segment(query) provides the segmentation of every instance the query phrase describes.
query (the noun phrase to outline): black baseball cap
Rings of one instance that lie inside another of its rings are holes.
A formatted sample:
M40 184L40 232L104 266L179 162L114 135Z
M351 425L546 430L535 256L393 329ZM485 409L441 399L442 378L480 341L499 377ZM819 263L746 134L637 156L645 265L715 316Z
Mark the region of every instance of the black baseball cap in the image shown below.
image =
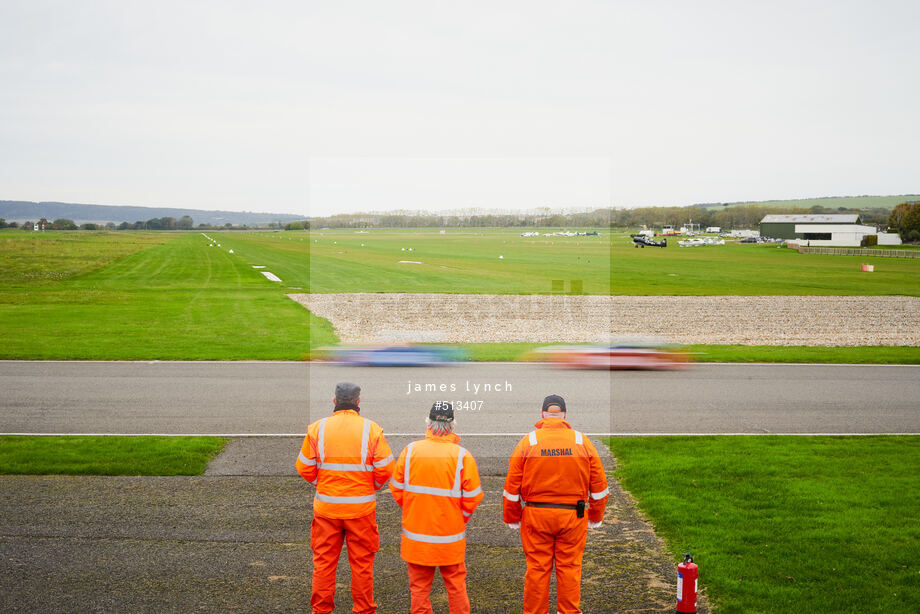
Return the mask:
M356 402L360 395L362 389L357 385L350 382L341 382L336 385L335 392L335 398L340 402Z
M432 421L436 421L449 422L454 420L454 411L451 403L439 401L433 404L429 413L429 419Z
M544 400L542 406L542 411L546 412L550 406L554 405L558 405L562 412L566 412L566 405L564 400L561 396L557 395L548 395Z

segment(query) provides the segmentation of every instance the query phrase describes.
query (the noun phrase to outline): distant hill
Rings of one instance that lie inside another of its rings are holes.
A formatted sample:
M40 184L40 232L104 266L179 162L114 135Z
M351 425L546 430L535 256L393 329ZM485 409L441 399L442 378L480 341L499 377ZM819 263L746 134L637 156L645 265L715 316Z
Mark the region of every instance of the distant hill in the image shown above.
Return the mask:
M256 226L273 222L286 223L307 218L299 215L274 213L219 211L159 207L117 206L52 202L9 201L0 200L0 217L8 221L36 221L43 217L50 221L59 218L71 219L78 224L87 223L114 223L144 221L154 218L171 217L178 219L186 215L192 217L195 225L201 224L222 225L230 223L236 226L243 225Z
M808 199L755 201L696 205L711 211L719 210L727 207L748 206L763 206L807 209L816 206L820 206L829 209L838 209L842 207L848 209L892 208L901 203L920 200L920 195L912 194L913 195L879 196L825 197Z

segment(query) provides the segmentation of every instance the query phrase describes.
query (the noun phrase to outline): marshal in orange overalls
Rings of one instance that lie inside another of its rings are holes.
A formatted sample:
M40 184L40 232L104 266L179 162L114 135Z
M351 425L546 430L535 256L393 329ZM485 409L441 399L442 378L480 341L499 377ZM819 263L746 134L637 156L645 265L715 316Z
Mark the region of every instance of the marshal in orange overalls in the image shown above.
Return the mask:
M396 501L402 508L401 556L408 564L410 582L412 614L430 614L432 610L429 598L435 567L439 567L447 590L450 614L467 614L471 611L466 589L465 547L467 523L484 496L481 486L476 463L471 454L458 444L460 437L453 433L437 436L429 430L425 439L409 444L399 456L389 487Z
M563 418L543 418L535 424L537 429L521 440L512 454L503 494L503 520L507 523L520 523L520 534L527 563L523 601L525 614L546 614L549 610L549 585L552 571L555 564L557 584L557 611L561 614L579 614L582 557L586 541L588 522L601 522L609 494L606 477L598 453L589 439L573 429ZM579 501L584 502L586 512L580 519L576 508Z
M377 491L385 485L392 473L394 462L389 446L379 425L363 417L354 409L337 409L334 414L311 424L296 463L299 474L316 487L313 508L314 517L311 527L311 546L313 553L313 577L311 603L313 614L333 613L336 570L343 542L347 539L347 549L351 572L351 590L356 614L372 613L378 611L373 595L373 562L375 553L379 550L379 535L375 516Z

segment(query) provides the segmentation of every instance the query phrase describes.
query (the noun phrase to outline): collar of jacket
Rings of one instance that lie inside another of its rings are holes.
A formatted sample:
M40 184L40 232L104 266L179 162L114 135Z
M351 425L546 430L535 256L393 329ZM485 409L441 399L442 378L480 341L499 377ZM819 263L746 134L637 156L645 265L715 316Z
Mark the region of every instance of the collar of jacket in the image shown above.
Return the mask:
M353 403L341 403L335 406L333 413L337 413L343 411L352 411L356 413L356 414L360 412L360 408Z
M572 427L564 418L544 418L533 424L537 428L559 428L572 429Z
M436 435L430 430L426 430L425 438L428 440L451 443L458 443L460 440L460 436L453 432L449 433L445 435Z

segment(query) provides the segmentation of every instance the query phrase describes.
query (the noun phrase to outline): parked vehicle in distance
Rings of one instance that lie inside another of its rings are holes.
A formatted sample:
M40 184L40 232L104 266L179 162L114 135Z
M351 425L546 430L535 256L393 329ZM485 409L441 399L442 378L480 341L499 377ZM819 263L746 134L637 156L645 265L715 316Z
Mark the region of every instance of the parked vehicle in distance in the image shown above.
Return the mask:
M636 234L634 235L630 235L636 248L644 248L645 246L656 247L667 247L667 238L663 239L659 242L643 234Z

